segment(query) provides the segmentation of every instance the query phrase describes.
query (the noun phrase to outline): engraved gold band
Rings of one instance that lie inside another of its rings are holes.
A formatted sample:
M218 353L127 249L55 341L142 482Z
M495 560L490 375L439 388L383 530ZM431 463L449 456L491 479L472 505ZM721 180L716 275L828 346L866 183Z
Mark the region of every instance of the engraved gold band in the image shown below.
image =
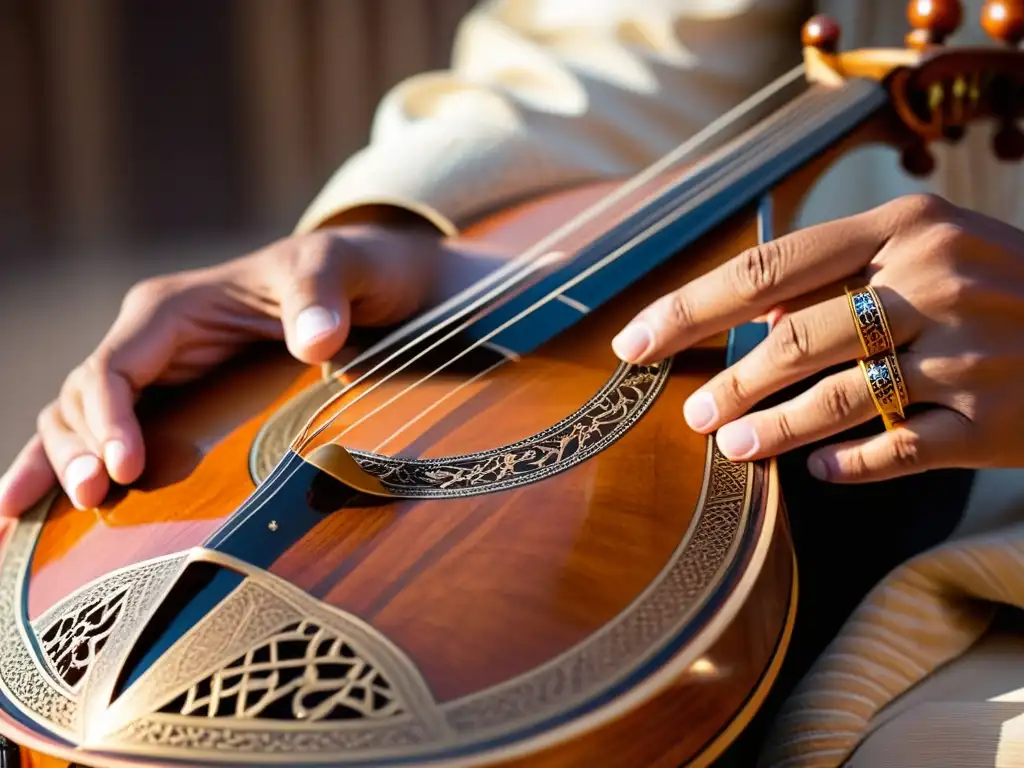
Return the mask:
M904 408L910 402L904 380L895 353L886 352L859 362L873 401L884 422L886 430L890 430L905 420Z
M869 358L896 349L887 317L877 294L870 285L854 291L846 290L850 309L864 350L864 357Z

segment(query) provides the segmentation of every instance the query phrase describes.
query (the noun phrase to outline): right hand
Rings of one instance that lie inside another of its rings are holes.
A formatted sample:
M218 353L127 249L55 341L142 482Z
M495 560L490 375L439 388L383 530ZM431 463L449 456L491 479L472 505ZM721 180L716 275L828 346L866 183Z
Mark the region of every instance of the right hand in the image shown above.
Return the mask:
M145 448L134 406L145 386L192 381L254 340L283 338L294 357L311 364L327 361L341 349L352 325L385 325L404 319L432 299L441 240L436 234L362 226L338 228L287 238L254 253L216 266L149 279L129 290L116 320L95 350L67 377L58 397L40 412L36 432L0 481L0 515L13 518L27 510L59 481L76 508L91 508L101 503L109 490L110 479L125 485L138 479L145 464Z

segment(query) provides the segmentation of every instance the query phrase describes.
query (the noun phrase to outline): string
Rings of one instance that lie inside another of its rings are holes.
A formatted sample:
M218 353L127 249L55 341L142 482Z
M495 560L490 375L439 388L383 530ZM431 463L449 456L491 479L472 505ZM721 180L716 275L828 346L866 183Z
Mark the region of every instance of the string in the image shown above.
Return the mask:
M626 252L631 251L636 242L648 238L652 232L662 229L679 216L685 214L680 209L674 217L665 217L658 221L654 226L640 232L629 241L605 256L582 273L577 275L505 323L500 327L481 339L434 371L428 374L401 392L388 402L392 402L396 399L433 376L437 373L484 343L495 335L534 311L540 306L546 303L559 295L564 291L603 268ZM723 168L719 168L719 173L717 177L705 178L700 179L700 184L694 185L695 177L690 176L682 182L695 187L692 197L696 200L706 199L713 194L720 193L729 181L729 175L725 172L730 170L735 174L736 165L741 169L750 165L750 159L746 155L754 154L757 149L756 142L752 142L743 148L737 157L733 157ZM212 537L211 541L224 538L236 530L261 509L266 503L265 495L257 492L250 499L236 514L231 516ZM267 486L276 485L275 479L285 482L301 468L302 462L294 463L295 454L286 456L284 461L279 464L263 484L263 490L268 490ZM786 134L793 132L793 126L805 125L802 121L795 118L799 116L799 111L797 116L789 115L789 119L781 131L777 130L770 135L777 139L780 133ZM489 373L508 360L507 357L477 377L477 379ZM763 167L766 150L762 147L757 156ZM331 420L332 421L354 403L354 401L345 405ZM857 96L856 90L854 93L855 99L854 105L868 101ZM384 381L392 377L413 362L411 361L397 371L391 373ZM425 413L438 405L442 401L438 401L426 409ZM397 432L384 441L382 445L394 438ZM457 334L460 329L456 329L456 331L449 334L448 338ZM428 349L413 359L418 359L430 349ZM385 382L381 381L374 385L371 390ZM405 349L415 346L417 339ZM313 423L317 417L315 414L309 423ZM845 105L840 104L837 108L841 111ZM807 122L811 122L814 115L810 115ZM830 103L826 106L835 107L838 105ZM388 360L392 359L400 353L395 353ZM809 136L809 131L805 131L803 136ZM363 392L360 397L365 396L369 392ZM431 334L427 333L421 338L425 338ZM323 408L317 410L318 414L322 412ZM841 97L846 91L840 91ZM314 434L318 434L326 425ZM356 384L354 382L347 390ZM401 331L397 335L401 338ZM449 397L455 393L448 393ZM877 106L869 103L868 106ZM360 380L366 379L364 375ZM468 381L466 385L473 383ZM304 431L308 431L308 425ZM695 201L691 200L691 204ZM418 418L422 418L422 414Z
M799 65L712 122L675 150L653 164L612 193L604 197L517 257L475 285L412 322L394 336L384 340L332 375L332 379L340 379L353 368L415 330L453 310L462 302L500 278L522 267L519 272L445 319L432 325L423 333L368 370L330 398L309 418L292 443L292 450L300 451L332 423L345 409L339 411L310 435L309 430L321 415L350 390L378 372L382 367L445 328L502 295L549 263L542 258L561 239L578 230L630 194L695 153L711 140L721 140L726 130L803 76L804 68ZM403 366L389 374L344 407L347 408L399 373L425 354L496 309L492 307L429 347ZM640 203L640 207L680 189L693 180L683 179L672 182L652 193Z
M473 343L467 348L393 397L385 405L392 403L463 357L582 281L598 272L677 219L685 213L685 209L675 208L674 215L664 216L589 267L578 273L529 307ZM691 189L691 207L717 192L729 182L729 170L735 176L741 171L749 171L751 163L762 164L765 150L753 142L731 159L717 175L708 175ZM311 439L330 426L346 410L446 341L472 325L478 318L473 318L447 334L396 369L353 399L337 412L312 435ZM796 131L795 141L808 133L805 123L790 116L790 121L781 131L767 132L768 138L783 146L792 146L793 142L779 141L779 132L787 138ZM804 113L816 108L812 105L802 105ZM343 391L330 400L328 405L347 392ZM324 410L320 409L314 419Z

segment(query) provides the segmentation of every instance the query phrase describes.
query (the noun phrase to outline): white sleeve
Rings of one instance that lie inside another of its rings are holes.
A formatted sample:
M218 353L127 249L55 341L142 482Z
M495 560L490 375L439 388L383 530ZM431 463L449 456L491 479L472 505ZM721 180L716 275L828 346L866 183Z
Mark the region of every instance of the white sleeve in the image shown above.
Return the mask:
M490 0L468 13L458 29L450 70L420 74L400 83L385 96L376 112L370 143L341 166L300 219L297 232L310 231L360 209L391 206L418 214L449 235L474 218L523 197L570 184L636 173L800 60L800 27L809 9L806 0Z

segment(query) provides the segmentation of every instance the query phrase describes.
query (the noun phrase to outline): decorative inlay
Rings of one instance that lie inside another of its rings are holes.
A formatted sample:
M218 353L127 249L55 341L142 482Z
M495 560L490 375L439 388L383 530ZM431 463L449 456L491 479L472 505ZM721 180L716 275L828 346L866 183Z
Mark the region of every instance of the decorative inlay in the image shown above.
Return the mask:
M47 660L58 676L69 686L73 688L82 680L92 662L103 648L118 619L129 589L125 586L105 597L89 600L83 605L77 605L65 613L45 631L41 634L40 641Z
M3 559L0 568L0 682L5 692L25 710L51 729L66 733L74 726L78 713L77 701L60 688L50 674L45 673L42 663L28 643L21 604L24 582L34 545L55 494L51 494L15 522L15 528L2 552Z
M371 627L315 599L282 580L218 552L203 550L197 557L241 570L248 578L189 632L179 640L111 707L104 720L109 744L141 744L173 750L206 750L215 744L220 751L309 752L322 748L362 750L390 744L437 742L449 733L424 682L410 660Z
M348 449L353 458L368 472L378 477L388 489L397 495L409 498L439 498L472 495L503 490L534 482L577 465L596 454L615 441L643 416L667 382L671 367L670 360L648 366L622 364L604 386L579 410L545 430L521 441L481 452L437 459L408 459ZM262 481L281 457L291 437L283 428L310 416L320 404L316 399L301 397L283 408L277 423L270 422L254 442L251 466L258 472L257 483Z
M390 717L403 711L394 691L379 670L359 654L345 638L310 621L292 622L273 636L190 687L188 691L161 708L161 712L215 718L262 718L302 722Z

